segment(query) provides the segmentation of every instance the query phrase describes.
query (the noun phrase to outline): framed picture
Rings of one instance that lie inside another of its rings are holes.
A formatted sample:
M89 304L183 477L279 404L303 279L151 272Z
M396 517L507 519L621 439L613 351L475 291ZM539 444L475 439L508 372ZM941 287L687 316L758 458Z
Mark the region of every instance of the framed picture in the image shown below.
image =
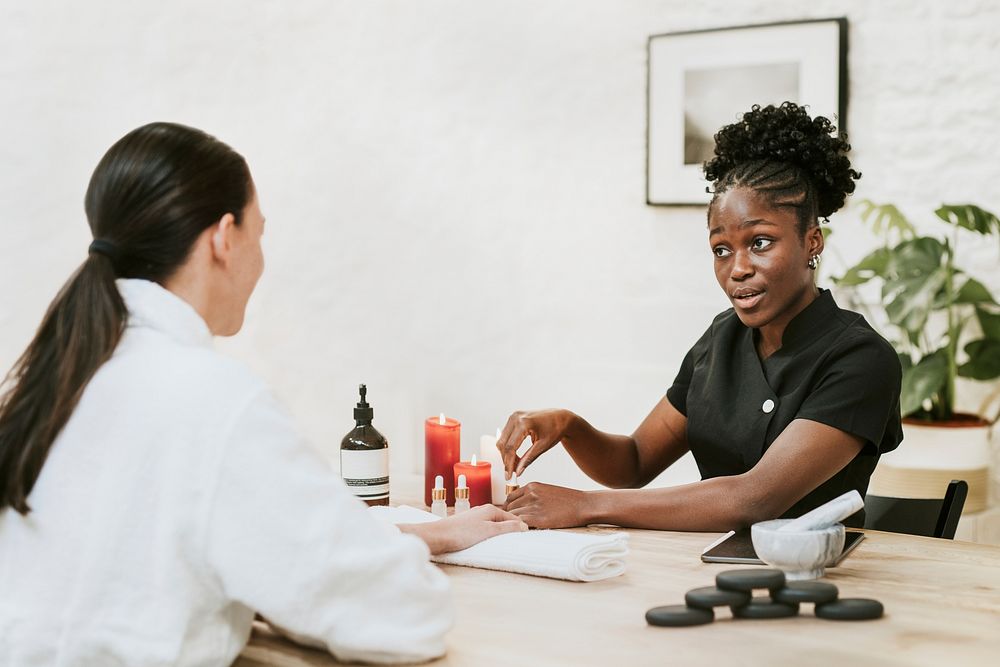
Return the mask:
M846 131L847 87L847 18L837 18L674 33L651 36L648 43L647 134L647 203L651 205L704 205L710 200L701 165L713 156L714 134L723 126L734 122L754 104L767 105L790 101L807 106L811 114L827 116L841 131Z

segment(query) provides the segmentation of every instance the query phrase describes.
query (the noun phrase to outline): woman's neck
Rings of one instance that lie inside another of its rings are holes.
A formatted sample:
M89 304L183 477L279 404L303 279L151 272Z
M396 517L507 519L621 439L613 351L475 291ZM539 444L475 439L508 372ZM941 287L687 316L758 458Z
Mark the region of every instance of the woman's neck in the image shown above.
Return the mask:
M772 320L756 330L755 343L756 350L760 359L766 359L781 349L783 342L783 335L789 323L818 297L819 291L815 284L811 284L790 306Z

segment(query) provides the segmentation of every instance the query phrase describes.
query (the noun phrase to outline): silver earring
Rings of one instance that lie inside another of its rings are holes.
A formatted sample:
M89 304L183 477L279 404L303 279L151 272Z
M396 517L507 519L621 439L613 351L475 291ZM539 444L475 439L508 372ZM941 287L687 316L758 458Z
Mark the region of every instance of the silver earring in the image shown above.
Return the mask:
M808 268L812 270L816 270L819 265L819 255L813 255L808 259L807 264Z

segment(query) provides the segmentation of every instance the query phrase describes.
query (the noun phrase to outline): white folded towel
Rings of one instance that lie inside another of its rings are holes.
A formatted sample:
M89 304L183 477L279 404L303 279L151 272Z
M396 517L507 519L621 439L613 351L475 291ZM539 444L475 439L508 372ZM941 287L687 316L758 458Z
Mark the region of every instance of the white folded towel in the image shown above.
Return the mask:
M432 560L439 563L505 571L575 581L595 581L610 578L624 573L626 567L624 558L628 553L627 534L619 532L595 534L587 534L548 530L533 530L525 532L510 533L494 537L461 551L433 556ZM419 523L438 520L437 516L416 508L407 506L392 507L376 506L370 509L378 518L391 523Z

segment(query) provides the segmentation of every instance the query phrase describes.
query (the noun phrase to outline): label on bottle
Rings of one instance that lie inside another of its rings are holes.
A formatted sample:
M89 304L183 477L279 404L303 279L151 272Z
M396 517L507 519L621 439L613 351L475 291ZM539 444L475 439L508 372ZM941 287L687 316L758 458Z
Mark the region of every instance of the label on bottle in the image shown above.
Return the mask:
M367 501L384 499L389 497L389 481L388 448L368 450L341 450L341 475L344 481L355 496Z

